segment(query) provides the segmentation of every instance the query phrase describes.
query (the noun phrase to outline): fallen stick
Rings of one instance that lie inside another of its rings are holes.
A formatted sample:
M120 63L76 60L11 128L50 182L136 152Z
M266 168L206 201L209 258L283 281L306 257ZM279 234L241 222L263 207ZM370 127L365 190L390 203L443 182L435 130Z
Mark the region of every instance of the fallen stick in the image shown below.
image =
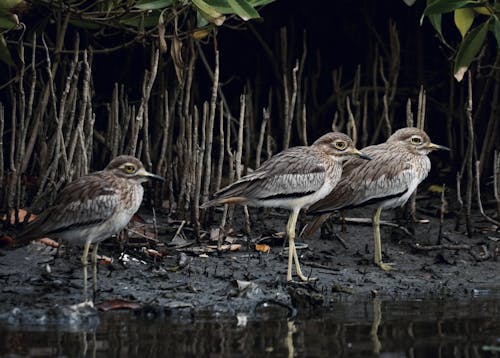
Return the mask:
M422 251L429 251L445 249L452 250L467 250L472 249L470 245L463 244L451 245L444 244L438 245L434 245L422 246L417 243L418 244L413 244L411 245L414 249Z
M344 223L355 224L368 225L372 225L372 219L370 218L344 218L343 221ZM414 235L408 231L409 230L402 226L388 221L383 221L384 220L380 221L380 226L386 226L396 228L401 230L406 234L414 239Z

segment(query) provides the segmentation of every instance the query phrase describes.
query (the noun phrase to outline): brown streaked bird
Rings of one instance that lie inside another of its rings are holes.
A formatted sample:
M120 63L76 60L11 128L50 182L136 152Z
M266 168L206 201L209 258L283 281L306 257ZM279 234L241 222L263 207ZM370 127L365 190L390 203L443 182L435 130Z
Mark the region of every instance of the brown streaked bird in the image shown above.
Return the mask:
M165 180L160 176L147 172L141 162L134 157L123 155L113 159L104 170L92 173L81 177L68 184L59 194L53 205L44 211L19 234L13 244L16 245L42 237L49 237L61 239L71 244L84 245L84 250L81 258L84 280L84 299L87 303L87 258L90 245L95 244L92 252L93 278L93 292L95 297L97 285L96 268L97 251L99 243L122 230L139 208L143 198L144 189L141 184L151 178Z
M303 282L308 280L301 270L294 242L296 223L300 210L325 197L335 186L340 179L342 170L342 162L353 156L367 159L371 159L355 148L350 138L343 133L333 132L324 135L318 139L310 146L302 146L289 148L272 157L256 170L217 192L214 199L205 203L200 207L205 208L216 205L229 204L241 204L253 206L286 208L291 211L286 228L289 245L287 277L287 281L292 281L292 265L294 261L297 275Z
M368 162L353 158L345 163L341 180L328 196L311 206L308 210L308 214L319 215L311 221L303 231L303 237L310 237L329 217L333 211L376 203L377 207L372 218L374 243L374 263L384 270L391 270L391 264L382 262L382 255L380 233L380 217L382 209L395 208L404 205L417 187L428 176L431 166L428 154L437 149L449 150L448 148L431 142L429 137L422 129L408 127L397 130L385 143L366 147L361 150L373 159Z

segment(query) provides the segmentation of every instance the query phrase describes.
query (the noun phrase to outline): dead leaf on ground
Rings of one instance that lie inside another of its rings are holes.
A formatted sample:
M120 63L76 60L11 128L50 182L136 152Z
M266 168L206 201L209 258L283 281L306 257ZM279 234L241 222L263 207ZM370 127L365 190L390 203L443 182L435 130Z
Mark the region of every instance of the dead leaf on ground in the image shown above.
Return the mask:
M153 258L162 258L163 256L159 251L152 249L145 249L144 252L149 256Z
M113 261L114 260L110 257L102 255L98 255L97 258L98 261L100 265L110 265Z
M259 252L266 253L268 253L270 250L270 246L266 244L256 244L255 246L255 250Z
M242 245L240 244L223 244L225 245L221 245L220 250L223 251L236 251L240 249ZM217 245L208 245L207 248L216 250L218 249Z
M138 309L142 306L138 303L119 299L114 299L116 300L111 300L105 301L95 306L100 310L105 311L120 309Z
M36 240L36 241L43 244L54 248L58 248L60 245L58 242L52 239L48 238L43 238Z
M220 228L212 228L210 231L210 241L218 241L219 239L220 232Z

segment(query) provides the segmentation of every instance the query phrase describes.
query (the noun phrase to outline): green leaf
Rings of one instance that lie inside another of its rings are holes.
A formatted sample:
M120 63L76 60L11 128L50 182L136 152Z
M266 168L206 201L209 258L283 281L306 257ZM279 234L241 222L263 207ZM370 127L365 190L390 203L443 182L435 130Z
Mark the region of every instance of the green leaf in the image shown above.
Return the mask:
M146 28L150 28L155 27L159 24L160 12L158 11L154 11L149 13L142 13L137 15L133 15L119 20L120 23L126 25L134 27L140 30Z
M10 52L8 49L6 41L2 34L0 34L0 61L2 61L10 66L14 66L14 63L10 54Z
M13 8L22 2L24 0L1 0L0 3L0 10L9 10Z
M496 39L497 43L497 51L500 51L500 20L499 18L495 18L492 31Z
M164 8L172 6L175 1L176 0L141 0L136 3L133 7L142 10L149 10L164 9Z
M202 0L192 0L192 2L197 8L200 14L208 21L218 26L221 26L225 20L225 16L223 15L219 12L213 7L204 1Z
M232 8L229 5L227 0L209 0L209 2L210 6L220 13L223 14L233 14L234 12Z
M460 8L469 7L473 7L478 5L478 1L466 0L432 0L427 2L427 5L423 13L423 17L432 14L440 14L450 12Z
M16 28L19 23L17 16L5 11L0 10L0 30L4 29L5 30Z
M207 3L213 8L217 11L222 14L233 14L235 13L234 9L230 6L228 0L207 0ZM275 0L245 0L245 3L255 9L257 7L269 4L270 3L277 1Z
M469 66L479 52L483 45L485 41L488 30L489 20L488 20L468 33L462 42L455 58L454 75L458 82L461 81Z
M260 16L256 10L245 0L227 0L229 5L233 9L235 14L245 21L247 21L254 18L260 18Z
M469 8L463 8L459 9L454 10L454 18L455 24L462 36L463 39L469 30L472 25L473 22L476 15L476 13L473 9Z
M197 27L200 28L205 26L209 24L208 20L207 20L201 15L199 11L197 13Z
M213 18L217 18L223 15L216 10L210 5L204 1L202 0L192 0L192 2L202 13L207 15Z
M270 3L277 1L275 0L248 0L249 4L255 8L256 7L266 5Z
M433 15L428 15L428 18L430 22L438 34L440 39L443 43L447 43L446 42L444 39L442 32L442 15L440 14L431 14Z

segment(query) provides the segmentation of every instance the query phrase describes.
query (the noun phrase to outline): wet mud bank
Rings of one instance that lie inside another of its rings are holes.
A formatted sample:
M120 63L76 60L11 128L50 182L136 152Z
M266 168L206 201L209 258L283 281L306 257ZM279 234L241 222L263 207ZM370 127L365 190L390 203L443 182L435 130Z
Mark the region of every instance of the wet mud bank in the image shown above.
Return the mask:
M394 270L385 272L372 264L373 249L372 230L370 224L352 224L349 218L370 218L372 208L347 211L344 225L334 224L308 240L301 240L300 258L304 273L318 279L309 283L285 283L287 252L283 250L283 236L278 234L286 223L286 212L252 210L252 231L250 236L239 233L244 231L243 215L238 208L233 225L234 233L228 235L220 251L210 238L216 236L216 230L208 231L199 243L190 238L190 233L175 223L159 220L159 242L134 240L120 243L116 240L108 240L101 245L99 253L112 260L101 260L99 266L97 308L101 310L124 309L134 310L137 314L150 316L173 315L188 317L206 312L212 315L259 315L271 310L287 316L328 309L338 302L369 301L376 297L382 300L402 300L435 298L458 300L476 296L493 294L500 289L498 252L500 248L499 234L478 216L474 218L477 227L471 239L455 227L456 219L450 215L441 227L442 239L438 245L439 219L432 214L416 213L425 222L409 225L414 232L387 226L382 226L382 245L385 262L394 263ZM0 254L0 323L12 325L39 325L60 323L95 324L96 311L72 307L82 300L82 271L80 262L81 248L63 246L56 258L56 249L37 242L14 250L3 250ZM144 234L152 231L147 219L141 226ZM393 222L393 212L385 212L382 218ZM255 244L265 245L258 252Z

